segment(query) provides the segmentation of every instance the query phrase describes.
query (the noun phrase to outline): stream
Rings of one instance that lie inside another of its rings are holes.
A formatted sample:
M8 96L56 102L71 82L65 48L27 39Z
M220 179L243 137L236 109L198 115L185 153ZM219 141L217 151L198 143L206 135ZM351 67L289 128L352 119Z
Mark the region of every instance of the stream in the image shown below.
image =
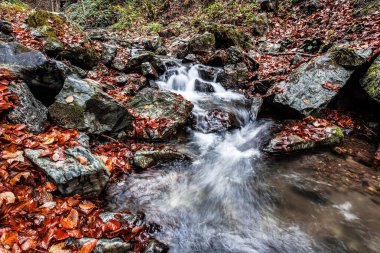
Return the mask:
M307 161L269 162L260 150L268 135L273 122L253 120L250 110L246 105L244 96L225 89L215 81L218 69L206 69L201 65L183 65L176 61L167 62L167 72L155 83L159 88L180 94L195 105L193 111L195 121L193 129L188 129L187 142L178 144L179 149L185 149L195 158L190 161L178 161L160 165L151 170L133 174L125 181L117 183L107 191L108 209L119 210L125 209L145 212L148 222L154 222L162 226L162 230L153 236L159 240L169 245L172 253L199 252L305 253L316 252L380 252L379 234L380 218L377 205L369 199L355 192L335 193L331 185L326 183L313 181L308 185L315 185L330 193L327 202L316 201L298 194L293 187L307 177ZM223 128L219 121L207 119L207 113L211 110L223 111L234 115L238 128L226 131L213 131Z

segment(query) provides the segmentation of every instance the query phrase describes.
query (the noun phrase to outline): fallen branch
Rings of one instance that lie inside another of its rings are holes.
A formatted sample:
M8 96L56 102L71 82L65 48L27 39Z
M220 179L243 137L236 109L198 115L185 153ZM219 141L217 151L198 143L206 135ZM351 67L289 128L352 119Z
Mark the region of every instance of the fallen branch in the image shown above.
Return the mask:
M308 57L315 57L316 55L304 53L296 52L284 52L282 53L264 53L267 55L277 56L284 55L298 55Z

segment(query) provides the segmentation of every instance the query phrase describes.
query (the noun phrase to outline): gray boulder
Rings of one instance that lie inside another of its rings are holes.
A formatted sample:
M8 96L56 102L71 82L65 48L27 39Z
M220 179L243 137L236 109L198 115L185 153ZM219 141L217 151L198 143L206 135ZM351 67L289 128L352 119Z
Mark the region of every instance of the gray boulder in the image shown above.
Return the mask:
M193 128L197 130L201 131L205 133L218 132L222 132L226 131L230 129L237 128L241 125L235 114L231 112L226 111L219 109L214 109L209 111L203 115L197 115L194 120Z
M154 67L149 62L145 62L141 64L141 74L146 77L149 78L158 78L158 74Z
M315 58L309 62L302 65L290 76L289 81L282 83L276 87L282 92L276 94L274 98L274 103L283 107L304 115L308 115L316 113L327 105L336 95L339 91L347 82L356 68L365 62L365 59L355 53L350 49L341 49L331 51L321 56Z
M223 71L218 74L217 78L217 82L220 82L223 87L227 89L236 89L240 88L241 84L245 82L246 81L248 77L249 71L245 64L243 62L239 62L241 63L226 65L223 70Z
M47 119L48 111L46 107L38 100L34 97L29 88L25 83L18 83L12 82L8 87L9 90L18 97L18 103L15 108L10 111L7 115L10 122L17 124L25 124L30 132L35 133L40 133L45 129L44 125Z
M70 195L79 194L83 196L87 195L90 196L98 196L102 191L106 185L110 177L110 173L100 159L95 156L88 150L82 147L76 147L63 151L59 149L55 151L64 153L66 157L56 159L56 162L48 157L40 157L40 156L44 150L39 150L25 149L25 156L42 170L45 172L48 177L58 188L61 194L66 195Z
M131 125L132 117L128 110L123 105L113 98L98 88L96 82L87 80L81 80L75 76L71 76L66 79L64 86L59 94L57 95L56 100L49 108L49 113L54 122L64 128L72 128L94 134L99 134L107 132L118 132Z
M129 73L130 72L137 72L141 74L143 70L142 65L145 61L146 62L150 63L157 72L159 74L161 74L165 72L165 66L161 59L157 57L154 53L150 52L142 52L142 53L132 56L128 61L125 66L125 71Z
M361 78L360 83L363 88L372 98L378 102L380 102L380 56L378 56L369 68L362 79Z
M205 33L200 35L200 34L195 35L190 39L189 44L189 50L193 53L202 53L212 51L214 48L215 50L215 37L212 33L206 32Z
M110 212L106 212L99 214L99 216L103 223L107 223L110 220L116 220L122 223L128 223L135 226L140 226L144 224L145 224L145 215L142 213L117 213Z
M185 100L182 96L166 91L162 91L146 88L138 93L128 104L128 107L132 109L139 117L159 121L166 121L167 123L161 128L159 127L150 129L146 128L143 134L135 137L138 137L153 140L164 140L175 136L178 130L188 122L193 106L190 102Z
M101 59L104 64L107 65L111 64L116 55L117 51L117 47L116 45L108 44L104 43L106 44L103 44L101 55Z

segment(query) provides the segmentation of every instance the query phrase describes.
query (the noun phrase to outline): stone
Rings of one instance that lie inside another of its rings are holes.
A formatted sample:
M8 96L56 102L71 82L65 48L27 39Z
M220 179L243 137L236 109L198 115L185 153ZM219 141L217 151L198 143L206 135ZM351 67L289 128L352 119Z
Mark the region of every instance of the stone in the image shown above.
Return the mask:
M184 63L192 63L197 61L197 58L195 54L189 54L181 61Z
M252 20L252 26L253 34L262 36L263 35L268 31L269 27L269 23L268 18L266 13L262 13L255 15Z
M98 64L99 58L98 54L95 48L91 46L84 46L73 44L75 45L67 45L58 55L58 57L67 60L69 60L72 64L85 69L90 69L94 67Z
M225 66L222 72L219 73L217 77L217 82L220 82L223 87L227 89L236 89L240 88L242 83L243 83L247 80L248 76L248 69L245 64L241 62L242 63L227 65Z
M215 92L215 90L211 83L205 82L198 79L197 78L194 82L194 90L200 92L211 92L209 93Z
M283 49L280 43L276 43L264 42L259 45L259 47L260 51L268 53L277 53L282 51Z
M145 50L151 51L153 52L155 51L162 46L162 39L159 37L154 37L151 39L144 39L142 43Z
M286 133L285 135L282 133L277 134L271 139L269 145L264 150L271 153L283 153L301 150L305 150L321 146L329 146L338 144L344 139L344 135L341 129L337 126L328 126L326 127L318 127L320 132L325 136L317 141L306 139L294 133Z
M171 161L173 160L186 158L187 157L183 154L179 152L166 148L159 150L144 150L142 149L135 152L134 157L134 164L139 168L143 169L147 169L156 165L161 162Z
M166 69L164 64L161 59L157 57L154 53L150 52L141 52L141 53L134 55L127 61L124 72L125 71L128 73L136 72L142 74L143 69L141 65L145 62L146 62L150 63L157 72L158 74L162 74L164 73Z
M111 66L114 70L115 69L119 71L124 71L126 67L126 62L121 59L121 58L116 57L112 60L111 65Z
M166 56L167 54L167 50L164 46L160 46L162 47L157 48L155 52L158 56L159 55Z
M254 121L255 120L257 119L258 114L259 114L263 104L263 98L261 97L255 97L251 99L250 115L250 119Z
M58 125L64 128L73 128L93 134L110 133L116 133L130 126L132 121L132 116L126 108L122 104L98 88L99 84L93 81L87 80L82 80L75 76L68 76L60 93L57 95L56 100L49 108L49 114L53 121ZM70 96L74 97L73 102L69 103L65 99Z
M373 14L380 9L380 2L377 0L353 0L354 4L354 17L359 17Z
M240 49L235 46L232 46L226 50L227 53L226 64L236 64L243 61L243 53Z
M99 216L101 219L103 223L107 223L110 220L116 220L122 223L128 223L135 226L141 226L145 224L145 215L142 213L119 213L107 212L103 212L105 213L100 213Z
M261 10L264 11L270 12L273 11L277 11L278 7L278 0L259 0Z
M211 51L215 48L215 37L212 33L206 32L202 34L199 34L195 35L190 39L189 44L189 48L190 52L195 53L203 53Z
M48 157L39 157L45 151L41 149L37 150L29 149L24 150L26 157L43 171L44 171L50 181L51 180L56 186L61 194L67 196L77 194L84 196L97 196L102 192L108 181L110 176L110 173L100 159L84 147L79 146L77 147L71 148L64 151L59 149L54 152L59 153L63 153L66 158L54 161ZM82 157L87 163L84 164L80 163L78 157Z
M184 41L176 40L178 41L175 41L171 44L170 49L173 53L173 56L176 58L182 59L183 58L187 55L188 55L189 51L188 43Z
M158 78L159 75L158 74L154 67L149 62L145 62L141 64L141 74L146 77L149 78Z
M146 88L141 91L128 103L128 107L130 108L140 117L158 121L169 121L161 131L156 130L151 132L148 136L142 136L142 138L152 140L166 140L174 137L180 128L186 125L190 116L193 106L190 102L185 100L182 96L166 91L155 90L150 88Z
M378 56L371 65L363 77L360 81L362 88L366 91L369 96L378 102L380 102L380 56Z
M74 69L61 62L48 59L39 51L29 49L18 43L10 42L12 43L0 43L0 67L9 69L12 74L17 76L24 80L38 99L42 101L47 98L53 98L62 88L64 81L68 75L78 72Z
M44 131L47 118L48 112L47 108L38 100L34 97L29 88L25 83L20 83L12 82L8 87L11 93L17 95L18 99L18 103L7 115L9 121L15 124L25 124L29 132L35 133L39 133Z
M170 28L164 29L158 32L159 36L164 38L168 38L176 36L179 36L180 34L180 32L178 28L172 27Z
M98 240L95 247L91 252L96 253L115 253L128 252L132 251L130 243L128 243L117 237L118 238L106 239L102 239L104 238L98 239ZM80 249L87 243L93 240L95 240L94 238L90 238L84 237L85 238L77 239L73 239L69 242L75 245Z
M212 23L208 23L205 27L201 27L201 31L206 31L213 34L215 37L215 45L217 49L223 49L228 48L232 46L236 46L248 50L253 46L249 42L249 38L244 31L238 29L236 26L232 25Z
M117 46L112 44L107 44L105 42L102 46L101 58L102 62L106 65L110 65L115 57L117 52Z
M12 26L12 24L4 20L0 20L0 32L1 32L6 35L11 35L13 31Z
M344 87L354 71L353 67L357 68L359 65L356 57L350 57L350 59L338 56L333 53L336 51L333 51L317 57L302 65L290 76L289 81L280 83L276 88L281 91L274 96L274 103L290 111L305 115L316 114L328 104L337 94L342 87ZM350 53L345 55L351 55L351 50L347 49Z
M197 115L194 119L193 128L204 133L219 132L223 132L234 128L238 128L240 125L237 118L233 113L229 112L219 109L215 109L209 111L203 115Z
M224 50L217 50L207 61L207 65L213 66L216 67L222 67L226 64L226 60L228 56L227 57L227 52Z
M168 251L168 247L165 245L156 240L151 240L147 247L146 248L144 252L145 253L163 253Z

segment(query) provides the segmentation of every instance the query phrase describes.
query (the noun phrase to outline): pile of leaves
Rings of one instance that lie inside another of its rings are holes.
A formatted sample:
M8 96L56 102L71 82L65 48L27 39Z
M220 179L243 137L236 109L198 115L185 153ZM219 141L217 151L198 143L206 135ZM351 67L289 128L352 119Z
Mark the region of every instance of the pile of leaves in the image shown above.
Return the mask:
M10 75L9 70L5 69L0 69L0 113L9 109L13 108L15 104L16 101L17 103L17 97L14 95L12 95L8 88L8 86L11 82L16 81L15 77Z

